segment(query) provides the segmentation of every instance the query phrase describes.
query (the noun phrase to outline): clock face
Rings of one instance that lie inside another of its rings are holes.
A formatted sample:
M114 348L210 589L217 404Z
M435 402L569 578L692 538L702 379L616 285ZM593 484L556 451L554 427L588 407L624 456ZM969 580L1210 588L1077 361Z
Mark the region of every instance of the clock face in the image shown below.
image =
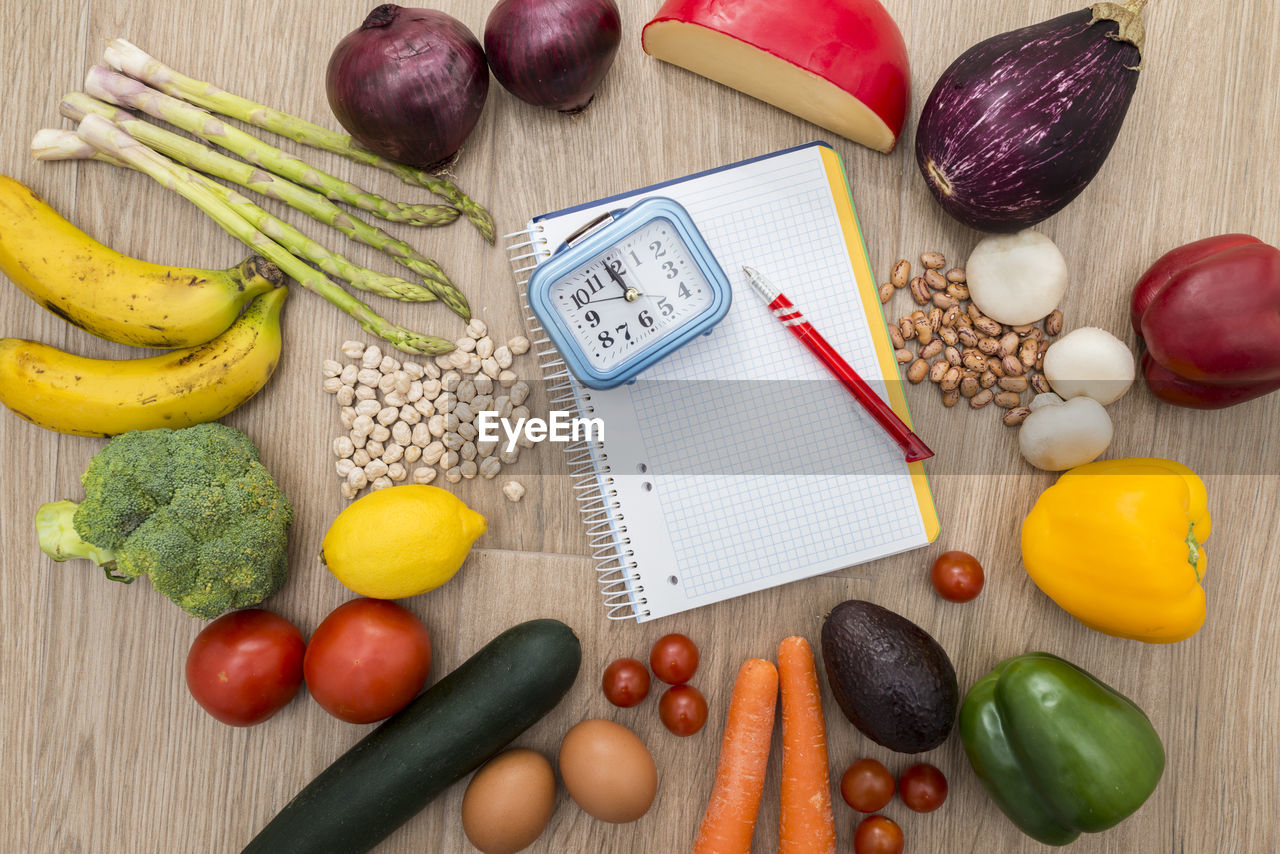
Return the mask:
M550 286L549 301L577 342L590 365L599 372L609 371L648 349L705 311L713 303L714 293L690 251L670 221L656 217Z

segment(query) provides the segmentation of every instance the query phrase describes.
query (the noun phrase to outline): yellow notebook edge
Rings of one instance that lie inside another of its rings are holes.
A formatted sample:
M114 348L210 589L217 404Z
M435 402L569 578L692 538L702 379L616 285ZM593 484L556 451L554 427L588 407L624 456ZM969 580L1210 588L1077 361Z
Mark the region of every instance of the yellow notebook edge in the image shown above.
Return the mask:
M846 174L839 154L831 146L821 145L819 149L827 174L841 227L852 262L859 296L868 320L879 316L881 324L868 323L891 408L909 427L913 425L903 390L898 366L872 271ZM940 523L922 461L908 464L916 498L929 542L935 542L940 533Z

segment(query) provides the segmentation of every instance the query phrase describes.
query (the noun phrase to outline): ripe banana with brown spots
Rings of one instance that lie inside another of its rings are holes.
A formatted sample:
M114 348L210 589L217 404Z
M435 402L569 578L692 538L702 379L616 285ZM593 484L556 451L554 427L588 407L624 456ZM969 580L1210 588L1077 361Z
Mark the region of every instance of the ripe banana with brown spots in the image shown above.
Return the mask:
M9 177L0 174L0 270L35 301L63 319L95 335L119 343L152 348L184 348L210 341L231 326L246 304L283 283L283 274L273 265L255 254L229 270L216 270L158 265L124 255L98 242L68 222L31 189Z
M39 426L62 433L104 437L136 429L181 428L222 418L252 397L264 386L276 368L281 351L280 314L288 289L280 286L257 298L227 330L207 343L146 358L127 360L99 360L74 355L42 343L12 338L0 339L0 402L19 416Z

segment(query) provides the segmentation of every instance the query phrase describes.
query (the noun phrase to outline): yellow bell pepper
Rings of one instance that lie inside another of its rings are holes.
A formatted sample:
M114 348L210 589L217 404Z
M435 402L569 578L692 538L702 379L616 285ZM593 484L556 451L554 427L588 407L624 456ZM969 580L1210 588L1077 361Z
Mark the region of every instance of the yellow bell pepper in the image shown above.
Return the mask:
M1203 545L1211 526L1204 483L1183 464L1163 459L1137 458L1094 462L1071 469L1041 495L1022 525L1021 539L1023 562L1031 578L1051 599L1085 625L1111 635L1155 643L1179 642L1195 634L1204 622L1206 610L1202 581L1207 567Z

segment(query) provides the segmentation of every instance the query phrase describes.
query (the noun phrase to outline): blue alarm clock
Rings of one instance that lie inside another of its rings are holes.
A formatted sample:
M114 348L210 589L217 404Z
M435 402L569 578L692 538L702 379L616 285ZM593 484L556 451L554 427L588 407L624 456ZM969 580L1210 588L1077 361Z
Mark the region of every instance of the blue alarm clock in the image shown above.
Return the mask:
M527 290L530 307L575 377L588 387L605 390L629 381L645 369L713 327L727 314L733 297L729 281L685 209L670 198L653 197L593 219L571 234L552 256L533 271Z

